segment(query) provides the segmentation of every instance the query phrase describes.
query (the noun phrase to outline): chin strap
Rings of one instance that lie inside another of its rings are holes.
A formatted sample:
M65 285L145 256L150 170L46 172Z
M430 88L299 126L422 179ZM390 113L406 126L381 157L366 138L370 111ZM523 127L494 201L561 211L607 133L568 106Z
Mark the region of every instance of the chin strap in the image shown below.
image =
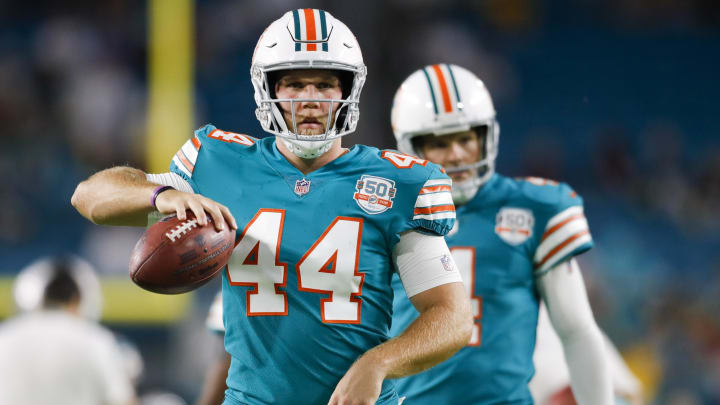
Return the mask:
M462 205L466 203L472 199L477 193L479 189L480 185L477 176L472 178L458 182L453 182L451 190L453 201L456 205Z
M458 205L462 205L470 201L476 195L480 188L482 186L487 182L494 173L494 161L487 166L485 173L479 174L477 169L472 177L463 181L456 182L454 181L452 185L451 192L454 204Z
M287 148L297 156L303 159L311 159L316 158L324 154L331 148L333 140L317 141L310 141L292 140L285 138L281 138Z

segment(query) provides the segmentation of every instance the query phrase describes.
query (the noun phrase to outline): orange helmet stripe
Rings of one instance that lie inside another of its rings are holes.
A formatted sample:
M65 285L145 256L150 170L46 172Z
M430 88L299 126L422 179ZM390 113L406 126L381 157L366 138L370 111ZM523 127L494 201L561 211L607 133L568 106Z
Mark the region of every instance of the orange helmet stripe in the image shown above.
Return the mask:
M452 112L452 104L450 100L450 97L447 84L443 73L439 65L433 65L432 67L437 77L440 88L444 106L446 112Z
M304 9L305 22L307 35L306 38L308 41L312 41L316 40L316 31L314 11L313 9ZM317 51L317 44L309 43L307 46L307 51Z

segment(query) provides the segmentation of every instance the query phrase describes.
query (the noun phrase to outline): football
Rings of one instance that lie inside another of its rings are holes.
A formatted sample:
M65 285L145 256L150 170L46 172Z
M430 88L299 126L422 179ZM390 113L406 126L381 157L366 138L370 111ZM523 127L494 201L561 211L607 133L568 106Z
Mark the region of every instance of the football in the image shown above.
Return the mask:
M186 220L179 220L175 215L166 217L149 227L134 247L130 260L129 273L132 280L143 289L162 294L180 294L196 289L211 280L227 263L234 249L235 233L227 224L221 232L216 231L208 214L209 223L205 226L200 225L192 212L188 211Z

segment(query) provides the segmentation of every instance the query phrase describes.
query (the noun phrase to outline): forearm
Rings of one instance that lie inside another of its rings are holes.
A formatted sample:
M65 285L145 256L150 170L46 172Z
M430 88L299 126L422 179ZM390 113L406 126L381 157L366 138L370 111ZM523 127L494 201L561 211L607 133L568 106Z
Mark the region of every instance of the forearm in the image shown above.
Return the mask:
M145 173L140 170L128 167L114 167L97 173L78 185L71 199L72 205L85 217L96 224L111 225L145 226L147 222L147 214L154 210L151 201L152 194L157 185L146 180Z
M377 365L385 374L386 378L398 378L417 373L429 368L447 359L467 344L471 336L472 326L472 315L467 301L459 300L434 305L422 311L417 319L400 335L370 350L363 356ZM449 290L457 290L456 293L465 294L461 283L452 283L437 287Z
M612 404L612 386L608 367L605 355L603 338L597 326L594 325L571 335L562 337L563 348L569 372L571 385L573 393L579 405L603 405Z

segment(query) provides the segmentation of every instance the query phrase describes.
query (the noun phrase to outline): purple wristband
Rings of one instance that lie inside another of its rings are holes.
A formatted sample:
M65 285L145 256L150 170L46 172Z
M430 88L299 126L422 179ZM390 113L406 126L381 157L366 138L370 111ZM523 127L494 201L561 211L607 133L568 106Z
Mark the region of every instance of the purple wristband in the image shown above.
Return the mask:
M151 199L151 205L156 208L156 200L159 194L165 191L172 189L174 190L173 186L169 186L165 185L167 186L159 186L155 188Z

